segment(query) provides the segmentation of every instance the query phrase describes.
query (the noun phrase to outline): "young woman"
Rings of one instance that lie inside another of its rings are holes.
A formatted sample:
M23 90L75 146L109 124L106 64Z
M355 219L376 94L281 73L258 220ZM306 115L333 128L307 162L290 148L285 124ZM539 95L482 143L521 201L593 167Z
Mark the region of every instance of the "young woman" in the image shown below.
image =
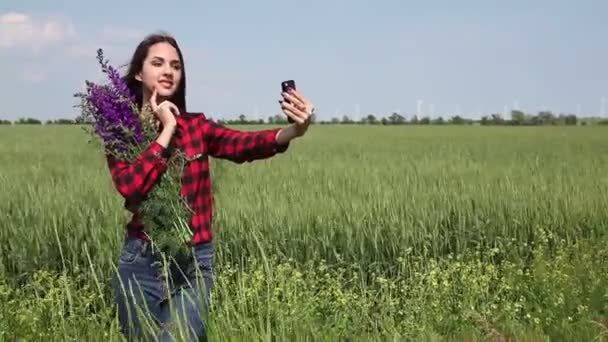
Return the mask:
M212 273L214 256L212 217L212 197L208 156L225 159L240 163L268 158L286 151L291 140L302 136L308 129L314 108L311 102L295 89L282 94L281 107L284 114L293 119L294 123L284 128L245 132L227 128L208 120L202 113L188 113L185 100L186 76L182 54L175 39L166 34L154 34L145 38L137 47L133 55L125 80L136 98L138 106L150 105L160 129L156 141L147 148L134 163L128 163L108 156L107 161L115 187L126 200L126 206L133 214L131 221L127 224L127 232L116 275L113 281L122 333L131 338L140 336L146 322L140 318L142 310L163 328L161 339L169 338L168 330L171 325L181 324L182 331L190 331L193 341L206 334L203 316L207 312L213 281ZM191 159L185 167L183 176L182 193L194 212L190 224L193 234L192 242L197 268L187 273L187 280L184 284L167 286L166 280L161 276L158 256L151 247L139 218L137 207L166 169L171 147L179 148ZM175 307L176 316L170 315L169 306L170 299ZM202 274L204 282L200 283L194 279L196 273Z

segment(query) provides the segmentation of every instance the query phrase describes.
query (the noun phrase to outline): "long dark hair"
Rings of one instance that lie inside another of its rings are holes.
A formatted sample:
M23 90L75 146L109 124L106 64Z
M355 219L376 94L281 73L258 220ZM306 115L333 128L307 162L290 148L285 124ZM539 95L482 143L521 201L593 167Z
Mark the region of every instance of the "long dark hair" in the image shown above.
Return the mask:
M150 46L162 42L168 43L176 49L180 60L182 75L181 80L177 87L176 91L169 100L175 104L179 109L181 113L187 112L185 96L186 82L186 76L183 55L175 39L170 35L166 33L155 33L147 36L141 41L135 50L129 64L129 68L127 73L124 77L125 82L136 99L137 106L141 109L143 100L142 83L134 77L143 69L143 63L148 54Z

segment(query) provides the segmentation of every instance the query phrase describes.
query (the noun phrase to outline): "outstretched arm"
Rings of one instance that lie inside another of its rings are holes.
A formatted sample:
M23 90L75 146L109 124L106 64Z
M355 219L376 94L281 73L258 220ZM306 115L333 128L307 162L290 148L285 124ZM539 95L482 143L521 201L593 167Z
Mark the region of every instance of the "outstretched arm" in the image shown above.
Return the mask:
M256 160L268 158L276 154L286 151L289 145L290 138L290 134L283 131L286 129L273 129L249 132L247 131L241 131L225 127L211 120L203 119L203 136L206 141L210 155L217 158L226 159L238 163L250 162Z
M209 149L210 155L219 158L228 159L238 163L249 162L254 160L267 158L287 150L290 141L305 134L310 124L312 114L315 106L299 92L291 88L288 93L281 94L286 101L280 101L283 112L294 120L294 124L285 128L249 132L245 132L227 128L212 121L203 119L203 134Z

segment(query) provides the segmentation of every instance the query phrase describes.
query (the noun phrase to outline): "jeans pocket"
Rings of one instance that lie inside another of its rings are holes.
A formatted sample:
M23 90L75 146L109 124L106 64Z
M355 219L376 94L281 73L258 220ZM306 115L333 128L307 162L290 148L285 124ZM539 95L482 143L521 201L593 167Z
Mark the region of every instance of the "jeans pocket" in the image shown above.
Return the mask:
M125 264L132 264L136 262L140 258L142 254L142 247L140 241L127 241L123 247L121 254L119 258L119 262L124 265Z
M122 264L132 264L136 262L139 256L139 253L134 251L124 250L120 256L118 261Z
M213 277L214 250L212 245L205 244L203 245L194 246L193 250L194 254L194 258L188 262L188 269L187 274L190 279L194 279L198 276L202 276L204 278L209 279Z
M214 280L214 245L210 243L208 244L204 244L194 247L194 251L197 267L196 274L202 276L202 283L199 282L198 285L203 291L205 295L206 306L208 307L211 305Z
M211 274L213 270L214 256L214 252L213 245L209 244L194 246L194 252L196 260L198 267L203 273L203 274L208 275L205 273Z

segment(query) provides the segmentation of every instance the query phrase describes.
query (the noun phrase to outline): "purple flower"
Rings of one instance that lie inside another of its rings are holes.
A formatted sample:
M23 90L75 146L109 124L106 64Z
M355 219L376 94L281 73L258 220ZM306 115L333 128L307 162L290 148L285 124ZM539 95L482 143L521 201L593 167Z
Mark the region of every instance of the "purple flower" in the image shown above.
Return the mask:
M101 85L86 81L86 94L76 94L82 98L82 105L83 117L87 118L92 124L94 133L100 137L107 151L113 153L126 153L132 145L141 143L144 139L143 129L134 111L135 98L117 70L108 64L103 58L103 51L99 48L97 57L103 72L108 75L109 83Z

